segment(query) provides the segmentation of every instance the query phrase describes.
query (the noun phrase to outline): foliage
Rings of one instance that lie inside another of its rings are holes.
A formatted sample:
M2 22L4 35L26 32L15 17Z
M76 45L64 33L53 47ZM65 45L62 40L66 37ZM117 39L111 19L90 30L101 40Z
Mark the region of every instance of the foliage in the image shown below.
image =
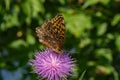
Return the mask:
M75 68L73 76L68 79L71 80L76 80L80 79L81 74L86 70L85 74L84 75L84 79L91 80L118 80L120 77L120 61L119 63L120 57L120 8L120 1L118 0L1 0L0 3L0 71L1 73L0 78L1 80L5 79L18 80L24 80L28 79L32 80L36 80L37 75L33 74L30 73L31 69L28 64L29 60L33 57L35 50L40 50L46 48L40 43L39 42L35 32L36 27L41 25L45 20L53 18L57 13L62 13L64 17L66 25L66 38L65 43L63 47L65 50L69 51L74 54L70 54L76 59L77 63L76 61L77 66ZM9 77L4 76L7 74Z

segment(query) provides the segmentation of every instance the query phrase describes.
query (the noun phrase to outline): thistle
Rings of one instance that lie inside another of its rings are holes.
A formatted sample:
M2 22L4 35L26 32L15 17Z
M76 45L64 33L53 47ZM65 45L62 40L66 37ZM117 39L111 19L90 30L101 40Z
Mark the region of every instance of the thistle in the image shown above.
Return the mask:
M74 61L68 54L64 53L60 55L61 54L56 54L55 52L50 49L46 50L45 50L41 52L37 52L35 55L35 59L31 60L31 62L30 62L33 67L35 67L35 68L34 72L43 78L49 80L60 80L69 76L71 76L71 73L74 65Z

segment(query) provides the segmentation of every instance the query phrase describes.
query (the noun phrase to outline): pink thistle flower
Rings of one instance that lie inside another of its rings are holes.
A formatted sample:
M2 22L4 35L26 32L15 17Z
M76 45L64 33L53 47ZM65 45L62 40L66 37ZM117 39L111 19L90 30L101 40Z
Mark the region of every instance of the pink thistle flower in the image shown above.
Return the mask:
M67 76L71 76L71 73L73 69L74 64L74 60L70 58L68 54L64 53L60 55L61 54L56 54L56 53L49 49L47 50L45 50L41 52L37 52L35 55L35 59L31 61L31 64L34 68L35 66L35 68L34 72L43 78L46 78L48 80L60 80L67 77Z

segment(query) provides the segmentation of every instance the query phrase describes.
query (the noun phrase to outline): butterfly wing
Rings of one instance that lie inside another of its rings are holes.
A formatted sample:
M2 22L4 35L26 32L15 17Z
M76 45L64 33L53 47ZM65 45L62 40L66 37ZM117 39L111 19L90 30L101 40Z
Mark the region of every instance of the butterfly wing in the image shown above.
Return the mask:
M65 25L63 16L61 14L57 14L59 15L55 16L55 18L51 19L52 26L52 30L51 30L53 33L54 35L55 33L54 37L57 43L60 48L63 46L65 37Z
M51 31L50 32L51 27L49 26L53 25L49 22L51 21L45 21L42 25L41 27L37 27L36 30L37 36L39 37L39 41L48 47L51 48L52 42L50 42L54 39L53 38Z
M56 17L50 20L52 21L45 21L41 27L37 27L36 30L37 36L39 37L39 41L45 45L50 48L54 51L58 53L62 53L63 51L61 49L62 45L63 46L65 35L65 28L64 19L62 15L60 14L56 15L58 16L54 16Z

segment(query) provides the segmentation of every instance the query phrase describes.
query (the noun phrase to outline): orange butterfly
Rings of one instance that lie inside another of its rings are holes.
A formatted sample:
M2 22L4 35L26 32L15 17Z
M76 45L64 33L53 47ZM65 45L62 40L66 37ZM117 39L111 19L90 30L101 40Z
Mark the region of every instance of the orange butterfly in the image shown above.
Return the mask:
M58 14L55 16L56 17L50 20L46 20L41 26L42 27L37 27L36 30L37 36L39 37L39 41L45 45L49 48L53 50L55 52L59 54L62 54L63 52L62 47L64 43L65 35L65 25L63 16L60 14Z

